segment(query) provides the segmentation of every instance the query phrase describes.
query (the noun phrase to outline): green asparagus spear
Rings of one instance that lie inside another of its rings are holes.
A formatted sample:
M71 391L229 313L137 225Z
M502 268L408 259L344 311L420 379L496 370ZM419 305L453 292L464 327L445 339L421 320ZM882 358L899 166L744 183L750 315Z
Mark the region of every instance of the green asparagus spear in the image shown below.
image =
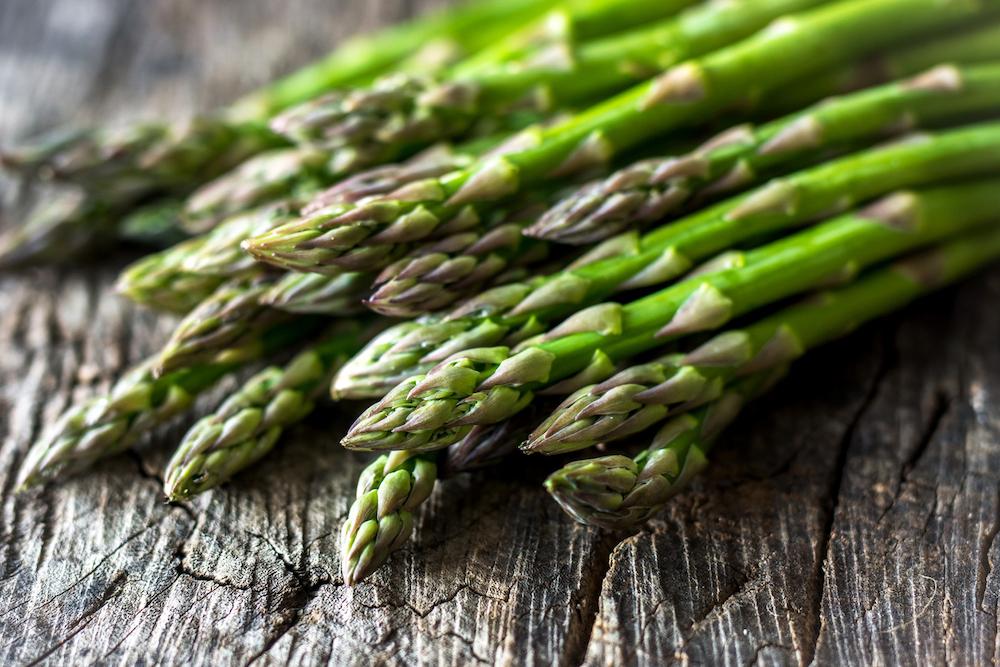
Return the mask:
M926 277L915 272L915 267L929 265L905 261L887 269L877 271L851 284L787 308L747 327L718 334L692 351L626 369L601 383L583 388L565 400L532 434L522 447L528 452L550 454L562 453L620 439L645 429L667 417L716 398L734 377L790 362L810 349L846 334L865 322L900 308L922 295L960 277L960 273L929 273ZM929 253L933 258L941 255L942 250ZM969 242L963 239L957 242L961 248Z
M337 276L329 276L317 274L307 274L287 273L276 280L260 297L260 303L275 309L296 314L309 314L335 316L355 312L363 298L368 292L373 278L370 274L348 273Z
M690 278L627 305L605 303L580 311L554 328L514 349L507 347L477 348L457 353L441 362L425 375L408 378L360 416L342 442L351 449L387 449L430 450L444 447L461 438L473 425L496 423L513 416L532 400L534 392L576 375L589 377L597 367L603 372L611 362L619 362L683 336L715 329L737 316L811 288L834 276L887 259L921 245L931 244L991 219L1000 200L999 181L991 180L919 192L904 192L891 195L860 210L745 253L736 267Z
M388 329L341 369L334 382L334 393L347 398L377 398L410 375L423 373L448 356L466 348L510 344L547 328L548 323L624 290L659 285L676 278L699 261L762 235L784 231L840 208L902 188L996 172L1000 167L1000 123L983 123L856 153L773 181L749 193L715 205L639 237L633 232L607 240L565 271L490 289L452 309L447 315L423 318Z
M707 452L722 432L738 415L747 401L763 393L785 373L786 366L766 371L761 371L726 388L724 392L702 409L670 420L655 436L650 446L633 459L620 455L612 455L569 463L550 475L545 483L546 489L567 513L581 523L613 530L636 527L656 513L694 477L707 466Z
M785 170L828 149L850 146L917 127L933 127L984 114L995 113L1000 107L1000 64L963 67L942 65L914 78L824 101L806 110L756 128L750 125L735 127L688 154L644 160L623 169L608 178L586 185L553 207L525 233L538 238L572 244L596 242L633 227L662 219L689 203L745 188L765 177Z
M258 460L271 450L287 428L301 421L313 411L316 399L325 387L336 365L340 363L362 344L364 332L360 323L341 322L326 334L326 340L303 351L284 367L269 367L249 380L212 413L198 421L187 433L165 469L165 493L172 500L183 500L219 485Z
M272 353L316 331L317 322L309 318L269 332L254 345L242 340L242 347L231 354L219 352L216 361L178 369L157 377L152 371L158 359L152 358L138 365L125 374L106 395L87 400L71 408L59 418L52 429L30 449L18 474L18 487L22 489L47 480L58 478L87 467L100 459L120 452L132 446L154 427L186 412L198 395L224 376L234 371L244 363Z
M359 479L356 499L342 528L341 551L343 575L346 585L354 585L371 574L397 549L407 540L411 532L415 510L429 497L438 479L496 464L513 452L525 431L524 424L512 420L489 428L474 428L442 456L435 452L419 454L397 451L381 455L366 468Z
M622 457L604 457L571 463L550 476L545 486L567 512L582 523L613 529L633 528L661 510L664 505L704 463L707 452L719 430L743 401L743 395L731 398L733 390L729 389L708 408L676 417L663 427L649 448L634 459ZM933 249L898 262L888 268L879 270L852 286L827 294L813 306L804 305L799 313L804 315L811 309L818 318L831 321L835 329L828 335L814 329L817 342L821 342L871 318L898 308L929 292L962 279L1000 258L1000 228L962 235ZM849 309L852 303L859 307L850 324L851 317L834 315L837 309Z
M115 289L135 302L160 310L183 314L208 297L226 281L234 278L258 274L260 266L239 249L240 242L249 235L265 231L281 224L291 215L288 201L263 206L231 217L209 233L193 238L160 252L145 257L124 270L119 278Z
M705 3L655 24L572 48L562 47L515 67L508 62L491 69L480 68L473 74L436 80L425 77L395 76L379 80L372 88L329 95L289 111L275 119L271 128L297 142L335 149L350 146L352 153L370 153L383 160L449 137L460 136L482 120L501 116L516 108L534 108L542 112L592 102L649 78L667 67L733 43L748 36L782 15L819 5L825 0L761 0L734 4Z
M614 154L692 123L705 121L736 102L772 91L799 77L827 69L873 50L974 18L997 0L982 3L972 0L848 0L784 18L742 42L672 68L656 78L550 128L539 130L535 146L480 162L468 169L413 185L396 195L353 206L337 205L247 241L245 247L260 260L293 270L320 272L332 264L350 270L368 270L388 264L413 242L479 226L477 205L489 205L539 183L606 162Z

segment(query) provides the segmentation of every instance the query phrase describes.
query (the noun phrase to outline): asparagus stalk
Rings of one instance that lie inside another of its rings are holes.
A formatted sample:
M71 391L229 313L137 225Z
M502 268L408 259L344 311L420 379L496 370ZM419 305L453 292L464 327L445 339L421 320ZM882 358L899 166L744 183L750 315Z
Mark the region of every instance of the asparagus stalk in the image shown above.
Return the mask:
M443 39L472 51L491 43L496 37L545 10L548 4L542 0L481 0L458 9L454 8L348 42L321 60L240 99L230 107L179 126L170 126L160 123L140 123L115 131L86 130L70 132L62 131L19 149L3 152L4 165L24 171L47 170L53 176L104 189L143 191L191 185L204 180L206 174L218 173L249 155L275 145L277 139L262 126L273 114L336 87L367 82L412 55Z
M699 261L765 234L781 232L847 206L899 189L994 172L1000 168L1000 123L984 123L860 152L778 179L755 190L710 207L639 237L634 232L610 239L564 271L490 289L458 305L444 316L428 317L387 329L341 369L334 382L334 393L347 398L378 398L408 376L425 372L450 355L467 348L512 343L545 330L550 322L607 298L617 291L660 285L675 278Z
M567 464L549 476L545 483L546 489L568 514L582 524L614 530L636 527L661 510L665 504L707 466L707 452L722 432L738 415L747 401L763 393L785 373L785 366L767 371L761 371L729 387L717 398L700 410L674 418L655 435L650 446L633 459L622 455L611 455Z
M501 117L514 108L533 108L543 111L591 102L643 80L672 65L728 45L746 37L783 15L818 5L824 0L762 0L739 4L702 4L656 24L578 46L544 52L537 63L530 60L514 68L508 63L489 69L480 67L473 73L437 81L424 77L396 76L382 79L370 89L336 93L291 110L275 119L271 128L294 141L334 149L350 147L352 154L373 154L382 160L445 138L463 135L484 118Z
M500 276L513 264L531 264L547 257L547 249L544 243L534 242L521 234L526 224L513 222L499 225L482 233L462 232L425 245L411 255L391 264L380 272L375 280L373 293L364 301L369 308L381 314L394 317L410 317L442 309Z
M676 417L663 427L649 448L634 459L622 457L604 457L571 463L551 475L546 482L546 488L567 512L582 523L613 529L633 528L661 510L667 501L681 489L694 472L704 465L705 457L721 427L746 396L733 396L733 388L728 390L708 408ZM835 327L830 336L819 334L816 342L821 342L869 319L901 307L922 295L963 279L1000 258L1000 229L962 235L931 250L903 260L876 272L855 285L824 295L823 300L812 306L802 306L802 315L811 308L818 318L832 320ZM848 303L857 303L858 310L852 323L845 317L831 316L839 307L849 308Z
M187 433L165 469L165 493L172 500L184 500L217 486L258 460L270 451L286 429L306 418L314 409L316 399L326 385L335 367L362 343L364 332L360 323L342 322L326 335L326 340L302 351L284 367L269 367L250 379L211 414L198 421Z
M415 454L411 452L395 451L377 457L362 473L359 479L356 498L342 527L341 540L342 571L346 585L354 585L368 576L384 563L392 553L404 544L411 534L415 512L430 495L438 479L496 464L513 452L525 431L523 423L509 421L499 425L474 429L442 455L436 452Z
M287 273L276 280L260 297L260 303L274 309L290 313L303 315L308 314L334 316L355 312L364 295L368 293L372 278L369 274L347 273L337 276L310 274Z
M575 244L597 242L632 227L657 221L682 209L683 205L747 187L765 176L784 171L829 149L866 143L885 135L922 127L933 127L1000 109L1000 65L991 64L961 68L944 64L914 78L845 96L829 99L799 113L756 127L747 124L732 129L685 155L647 159L623 169L602 180L584 186L551 208L526 234L551 241Z
M960 270L971 271L986 259L973 259L964 250L956 251L962 262L955 269L932 271L931 259L906 260L862 278L845 287L826 292L763 319L747 327L718 334L689 353L671 355L666 358L627 369L601 383L585 387L566 399L530 436L521 448L531 453L557 454L580 449L630 436L670 416L718 397L731 379L767 368L788 363L817 346L846 334L867 321L900 308L928 292L961 277ZM965 238L928 253L927 257L938 258L952 252L951 247L963 248L970 242ZM987 242L982 257L990 257Z
M240 249L240 242L249 235L270 229L289 219L291 206L287 201L263 206L231 217L209 233L190 239L166 250L145 257L124 270L119 278L115 289L135 302L157 309L182 314L189 312L193 307L207 298L227 280L258 273L260 267Z
M160 376L179 368L259 356L259 348L263 345L269 331L283 331L295 317L291 314L275 310L261 304L261 297L274 283L275 275L257 274L243 278L236 278L223 284L182 319L161 351L153 368L154 375Z
M151 358L133 368L117 381L106 395L93 398L74 406L61 416L50 431L30 449L18 474L18 487L22 489L84 469L100 459L126 450L154 427L182 414L191 407L196 397L220 379L238 369L242 364L267 355L309 335L317 329L314 320L304 320L277 330L272 330L254 346L244 341L242 347L231 354L219 352L215 361L177 369L165 374L153 374L157 359Z
M606 303L583 310L551 330L512 349L508 347L474 348L448 357L425 375L408 378L360 416L342 442L347 448L375 450L387 449L432 450L447 446L462 437L474 425L496 423L519 413L532 399L534 392L572 377L574 382L599 370L683 336L715 329L737 316L814 287L831 278L956 234L992 218L1000 198L997 180L991 180L918 192L898 192L865 208L745 253L736 268L695 276L628 304Z
M821 71L885 46L976 17L985 5L973 0L851 0L786 17L748 39L697 60L686 61L654 79L552 127L538 131L536 145L481 162L468 169L410 186L397 195L354 206L337 205L247 241L246 248L262 261L293 270L320 272L332 264L351 270L387 265L410 243L477 225L477 205L488 205L545 181L603 163L616 153L692 123L701 122L751 95L763 95L809 73Z

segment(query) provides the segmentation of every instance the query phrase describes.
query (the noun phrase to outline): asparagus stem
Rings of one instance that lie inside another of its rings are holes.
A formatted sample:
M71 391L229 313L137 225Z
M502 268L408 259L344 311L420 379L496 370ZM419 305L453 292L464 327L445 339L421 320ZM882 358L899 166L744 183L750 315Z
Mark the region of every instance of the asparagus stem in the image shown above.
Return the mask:
M689 202L703 200L746 187L807 160L822 156L827 149L863 144L886 135L921 127L933 127L991 112L1000 106L1000 64L960 68L950 65L939 66L914 78L827 100L796 114L756 127L745 125L734 128L685 155L648 159L625 168L603 180L591 183L561 201L525 232L529 235L552 241L575 244L596 242L638 225L658 221L678 211Z
M397 549L405 543L411 533L415 511L430 495L437 480L496 464L516 450L517 444L526 432L525 423L511 420L500 425L474 429L442 455L435 453L416 454L408 452L394 451L380 456L367 467L359 479L356 499L342 528L341 549L343 576L347 585L354 585L370 575Z
M61 416L50 431L30 449L18 474L18 486L22 489L44 481L60 478L88 467L98 460L129 448L154 427L186 412L192 405L197 395L245 363L267 355L309 335L316 330L316 321L301 320L277 330L271 330L254 345L241 340L241 348L230 353L219 351L214 361L176 369L164 374L154 375L157 357L151 358L129 370L106 395L93 398L74 406Z
M258 460L270 451L287 428L303 420L313 411L316 399L326 385L335 367L360 346L364 333L360 323L342 322L327 333L327 339L301 352L284 367L269 367L249 380L212 413L199 420L187 433L165 469L165 493L172 500L183 500L219 485Z
M446 138L463 135L484 118L500 117L515 108L533 108L544 111L592 102L641 81L681 61L727 46L752 34L780 16L816 6L823 0L763 0L739 4L699 4L675 17L600 40L548 50L513 68L508 62L492 68L482 67L442 81L421 77L398 76L382 79L370 89L336 93L316 100L276 118L271 127L296 142L336 149L348 146L357 151L392 157ZM617 6L605 20L622 15ZM674 8L667 2L662 11L672 15Z
M369 274L350 273L334 276L289 273L277 279L260 297L260 303L275 309L291 313L336 316L357 311L363 296L367 294L372 278Z
M975 18L983 7L977 2L961 0L848 0L786 17L744 41L697 60L686 61L647 83L627 91L550 128L537 131L535 145L475 164L472 168L410 186L403 194L353 206L334 206L250 240L244 246L260 260L293 270L320 271L333 264L352 270L379 268L395 260L408 244L461 229L477 228L483 211L477 210L545 181L603 163L617 153L690 124L703 121L751 95L763 95L809 73L827 69L884 46Z
M344 397L377 398L410 375L427 372L432 366L462 349L512 343L545 330L550 322L607 298L617 291L661 285L681 275L696 262L763 235L778 233L828 214L833 210L899 189L994 172L1000 168L1000 123L985 123L863 151L773 181L749 193L727 200L638 237L633 231L607 241L564 271L490 289L458 305L444 316L427 317L388 329L341 369L334 382L334 391Z
M738 415L747 401L764 392L785 373L786 367L761 371L729 387L701 410L674 418L659 431L648 448L632 460L620 454L572 462L550 475L545 482L546 489L568 514L581 523L613 530L635 528L658 512L702 470L707 466L707 453L720 434Z
M342 442L347 448L427 450L442 448L461 438L474 425L497 423L518 413L532 400L534 392L577 374L587 375L588 367L621 361L685 335L716 329L732 318L816 286L847 271L854 271L920 246L933 243L991 219L1000 200L998 181L992 180L918 192L895 193L853 214L846 215L745 253L736 268L695 276L626 305L607 303L585 309L544 334L515 348L498 347L464 350L444 360L425 375L408 378L360 416Z
M124 270L119 277L116 289L134 301L152 308L183 314L208 297L227 280L259 273L260 266L239 249L240 244L246 236L273 228L290 218L290 205L286 202L262 206L231 217L212 231L186 241L166 250L145 257Z
M659 511L704 464L706 455L715 438L745 400L747 383L754 383L762 370L729 388L707 408L676 417L663 426L649 448L634 459L617 456L578 461L563 467L548 478L546 488L567 512L581 523L612 529L633 528ZM829 293L814 304L794 308L796 320L801 324L803 347L807 349L837 336L865 321L896 309L927 293L963 279L1000 258L1000 229L988 229L962 235L928 251L904 259L863 279L854 285ZM857 308L853 318L837 311L850 308L852 303ZM780 371L784 366L780 363L771 370ZM824 322L831 326L824 331Z
M603 382L582 388L564 401L546 418L521 447L531 453L558 454L620 439L643 430L665 418L715 399L733 378L789 362L815 347L848 333L867 321L898 309L925 294L958 279L994 256L996 241L990 234L972 236L984 242L974 255L969 248L970 241L965 237L915 258L902 261L861 278L847 286L825 292L743 328L722 332L686 354L674 354L664 359L626 369Z

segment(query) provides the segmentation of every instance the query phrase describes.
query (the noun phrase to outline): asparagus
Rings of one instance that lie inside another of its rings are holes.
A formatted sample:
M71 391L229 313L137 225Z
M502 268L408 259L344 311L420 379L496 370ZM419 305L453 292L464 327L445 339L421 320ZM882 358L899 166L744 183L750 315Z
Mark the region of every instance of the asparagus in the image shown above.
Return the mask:
M246 248L260 260L293 270L321 272L333 264L354 271L360 266L369 269L390 263L407 244L460 229L474 228L480 214L475 205L490 204L550 179L603 163L618 152L692 123L703 121L750 94L763 95L799 77L831 67L884 46L976 17L984 4L962 0L848 0L784 18L750 38L698 60L686 61L647 83L630 90L555 126L538 131L535 146L479 162L471 168L410 186L396 196L352 206L337 205L247 241Z
M177 369L166 374L153 374L157 359L153 357L137 365L118 380L106 395L93 398L72 407L59 418L51 430L29 450L18 474L18 487L22 489L84 469L100 459L126 450L154 427L186 412L198 395L245 363L269 354L315 331L315 322L308 320L271 331L255 346L245 343L231 355L220 351L215 361Z
M503 274L512 263L529 264L545 258L548 252L545 244L531 241L522 235L525 223L505 223L481 233L473 232L460 232L435 242L427 244L411 255L391 264L380 272L375 280L373 293L365 300L367 306L380 314L397 317L410 317L444 308Z
M207 183L189 196L183 214L184 228L193 233L205 233L230 216L276 200L293 199L308 199L307 195L317 191L323 182L322 167L327 155L320 151L298 148L283 148L260 153L229 172Z
M654 286L676 278L695 263L760 235L778 233L843 207L898 189L993 172L1000 168L1000 123L983 123L860 152L773 181L757 189L712 206L640 237L634 232L610 239L562 272L490 289L458 305L444 316L426 317L387 329L341 369L333 383L336 395L353 398L378 398L407 377L426 371L460 349L513 343L546 329L549 322L610 297L615 291Z
M156 309L183 314L208 297L227 280L259 273L260 266L240 250L239 244L246 236L272 228L287 220L290 214L290 202L281 202L259 207L231 217L210 232L190 239L166 250L145 257L125 269L119 277L116 288L121 293L136 302Z
M406 379L359 417L341 443L350 449L376 449L434 450L460 439L474 425L496 423L515 415L531 401L534 393L569 378L572 383L605 372L610 363L622 361L677 338L717 328L737 316L811 288L847 270L855 270L922 245L932 243L989 219L1000 200L998 181L991 180L919 192L903 192L890 195L853 214L846 215L743 254L735 268L695 276L626 305L608 302L584 310L515 349L506 346L475 348L456 353L425 374Z
M566 399L531 435L521 448L531 453L558 454L624 438L643 430L667 417L718 397L726 384L736 377L792 361L807 351L847 333L867 321L900 308L922 295L960 277L959 273L926 272L926 276L916 272L912 260L878 271L851 284L790 307L746 327L718 334L687 354L675 354L659 360L629 368L601 383L585 387ZM969 242L964 239L958 242L960 248ZM930 255L937 258L942 251L934 251Z
M229 107L178 126L170 126L160 123L139 123L115 131L61 131L20 148L2 153L5 166L25 171L47 170L53 176L108 190L146 191L192 185L204 180L206 174L218 173L247 156L276 144L276 139L263 125L273 114L336 87L366 82L414 54L443 39L472 51L491 43L497 36L541 13L548 4L542 0L483 0L455 10L445 11L348 42L323 59L242 98Z
M357 305L368 291L372 278L369 274L347 273L337 276L328 276L316 274L306 274L288 273L277 279L260 297L260 303L274 309L296 314L309 314L335 316L356 311Z
M442 456L437 453L416 453L395 451L377 457L362 473L359 479L356 498L342 527L341 540L342 571L346 585L354 585L368 576L384 563L393 552L405 543L412 531L414 512L430 495L438 479L496 464L516 449L516 444L524 432L523 423L508 422L488 428L475 428Z
M341 538L342 573L346 585L353 585L368 576L408 539L413 527L413 513L432 493L437 477L437 456L433 454L420 454L399 451L380 456L363 471L358 483L356 498L342 527Z
M591 102L648 78L665 68L741 40L780 16L818 5L824 0L760 0L741 4L704 3L658 23L600 40L546 52L515 67L508 63L441 80L402 75L383 78L371 88L332 94L292 109L274 120L271 128L294 141L334 149L347 148L350 155L373 155L381 161L442 139L462 135L485 118L499 118L514 108L535 108L541 112Z
M269 308L260 304L260 296L274 283L274 276L257 275L246 278L236 278L221 285L212 295L202 302L180 322L161 351L153 368L154 375L160 376L179 368L258 357L270 331L283 332L294 318L291 314Z
M529 235L551 241L575 244L596 242L635 226L659 220L681 209L686 204L749 186L767 174L777 173L830 149L865 143L889 133L896 133L918 127L932 127L996 110L1000 104L1000 64L960 68L945 64L908 80L825 101L803 111L761 126L743 125L732 129L685 155L643 160L604 179L584 186L557 204L525 232Z
M172 500L183 500L219 485L258 460L271 450L287 428L303 420L313 411L316 398L326 384L335 366L360 345L364 337L361 324L344 322L326 334L326 340L302 351L284 367L269 367L250 379L211 414L198 421L187 433L165 469L165 493Z
M661 510L668 501L688 484L690 480L707 466L707 452L722 432L738 415L747 401L764 392L785 373L785 366L767 371L761 371L731 386L701 410L674 418L655 435L649 447L633 459L622 455L612 455L569 463L550 475L545 482L546 489L568 514L581 523L613 530L636 527Z
M721 399L732 403L728 407L717 402L710 407L694 413L678 416L663 427L649 448L634 459L622 457L604 457L571 463L551 475L546 482L546 488L567 512L582 523L614 529L633 528L661 510L664 505L704 463L705 457L720 427L719 414L725 416L741 403L743 397L729 398L733 391L728 389ZM865 278L856 285L825 295L824 300L812 307L819 318L829 318L831 310L857 302L859 310L852 326L883 313L896 309L929 292L962 279L1000 258L1000 230L989 229L982 232L963 235L929 251L902 260ZM862 291L862 285L873 291L868 293ZM847 325L846 317L837 324ZM833 336L845 330L836 329Z

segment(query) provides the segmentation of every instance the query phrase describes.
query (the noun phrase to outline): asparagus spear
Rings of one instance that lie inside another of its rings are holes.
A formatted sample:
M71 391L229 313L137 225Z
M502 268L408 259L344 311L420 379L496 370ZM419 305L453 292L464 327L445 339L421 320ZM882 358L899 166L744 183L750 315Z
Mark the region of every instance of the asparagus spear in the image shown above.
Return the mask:
M181 314L189 312L194 306L207 298L228 279L259 273L259 266L241 251L239 245L248 235L261 232L279 225L291 215L288 201L263 206L231 217L209 233L190 239L166 250L145 257L124 270L117 281L116 289L134 301L153 308Z
M346 585L355 585L379 568L394 551L404 544L412 531L414 512L430 495L438 479L496 464L515 450L524 431L523 424L509 421L499 425L473 429L442 456L435 452L415 454L411 452L395 451L377 457L362 473L359 479L356 498L342 527L341 540L342 571Z
M721 399L732 404L728 407L717 402L711 407L677 417L663 427L649 448L634 459L622 457L602 457L570 464L548 477L546 488L567 512L582 523L614 529L633 528L659 511L703 463L720 425L718 417L742 403L742 395L731 400L732 390L727 390ZM833 311L839 308L850 309L852 303L859 307L851 327L898 308L925 294L962 279L1000 258L1000 229L988 229L981 232L966 234L923 253L903 260L872 274L855 285L828 294L814 306L803 306L802 314L812 308L817 317L830 319ZM834 326L843 327L851 318L834 316ZM844 328L836 328L831 335L843 334ZM831 336L822 336L819 343Z
M475 348L452 355L425 374L405 380L359 417L342 442L347 448L429 450L444 447L461 438L473 425L496 423L515 415L532 400L533 393L573 376L589 376L594 368L607 369L608 363L622 361L682 336L718 328L731 318L811 288L847 270L855 270L962 231L991 218L1000 200L999 182L992 180L919 192L898 192L865 208L747 252L735 268L695 276L624 306L609 302L583 310L551 330L512 349L508 347Z
M598 443L614 441L645 429L669 416L716 398L733 378L792 361L809 350L847 333L867 321L900 308L922 295L960 277L959 273L930 273L926 276L915 273L915 267L929 265L905 261L890 268L878 271L851 284L790 307L746 327L718 334L689 353L671 355L664 359L629 368L601 383L583 388L566 399L532 434L521 448L532 453L554 454L586 448ZM960 248L969 243L966 239L956 242ZM944 250L930 252L931 257L938 257Z
M334 382L334 393L347 398L377 398L410 375L423 373L448 356L463 349L515 342L546 329L550 322L625 289L648 287L672 280L699 261L761 235L783 231L843 207L898 189L993 172L1000 168L1000 123L985 123L864 151L773 181L749 193L727 200L639 237L633 232L606 241L565 271L491 289L459 305L444 316L428 317L387 329L341 369Z
M491 43L498 36L545 10L548 4L542 0L481 0L458 9L443 11L348 42L321 60L240 99L230 107L179 126L170 126L160 123L141 123L113 131L87 130L75 132L62 131L19 149L6 151L2 158L5 166L26 171L48 170L53 176L104 189L143 191L195 184L258 151L275 145L277 139L261 125L277 112L336 87L365 82L443 38L471 51Z
M274 120L272 128L294 141L336 149L349 146L352 154L369 154L385 159L445 138L461 135L485 118L501 117L512 109L528 107L542 111L591 102L643 80L672 65L728 45L746 37L780 16L818 5L825 0L762 0L738 4L704 3L656 24L567 49L545 52L539 62L529 61L513 68L509 63L490 69L480 67L476 72L440 80L408 76L393 76L378 81L372 88L329 95L287 112Z
M274 309L296 314L310 314L334 316L354 312L371 284L372 278L369 274L347 273L337 276L329 276L317 274L307 274L287 273L276 280L260 297L260 303Z
M239 368L242 364L272 353L316 331L316 321L302 320L292 325L270 331L253 346L244 340L242 347L231 354L220 352L215 361L182 368L157 376L153 371L157 361L155 357L138 364L118 380L106 395L93 398L72 407L59 418L52 429L30 449L18 474L18 485L21 489L83 469L100 459L120 452L134 445L143 434L188 410L197 396L223 377Z
M768 371L761 371L727 388L720 396L698 411L680 416L667 423L654 437L650 446L633 459L622 455L613 455L573 462L552 473L545 482L546 489L567 513L581 523L613 530L636 527L655 514L695 476L707 466L707 452L722 432L738 415L747 401L764 392L785 373L786 367L781 367Z
M534 242L521 234L526 224L513 222L499 225L482 233L460 232L435 242L423 246L413 254L389 265L376 276L373 293L365 300L367 306L380 314L396 317L410 317L444 308L503 274L512 263L527 264L543 260L548 254L544 243Z
M576 244L596 242L635 226L659 220L681 209L686 203L745 188L767 175L782 171L827 149L854 145L915 127L932 127L1000 109L1000 64L960 68L944 64L916 77L839 98L833 98L800 112L758 127L747 125L735 127L686 155L647 159L625 168L604 179L585 186L558 203L525 233L551 241Z
M363 328L359 323L343 322L326 334L326 340L306 349L283 367L269 367L249 380L212 413L199 420L187 433L165 469L165 493L172 500L183 500L219 485L258 460L271 450L287 428L303 420L313 411L316 399L328 381L334 368L363 342Z
M986 6L972 0L848 0L784 18L772 26L735 45L669 69L664 74L557 125L538 132L535 146L478 163L469 169L413 185L396 195L354 206L338 205L249 240L245 245L259 260L295 270L320 272L332 264L349 270L370 269L390 263L407 244L464 228L475 227L479 214L475 206L493 203L546 180L603 163L614 154L684 126L707 119L748 96L767 94L796 78L834 66L884 46L973 18Z

